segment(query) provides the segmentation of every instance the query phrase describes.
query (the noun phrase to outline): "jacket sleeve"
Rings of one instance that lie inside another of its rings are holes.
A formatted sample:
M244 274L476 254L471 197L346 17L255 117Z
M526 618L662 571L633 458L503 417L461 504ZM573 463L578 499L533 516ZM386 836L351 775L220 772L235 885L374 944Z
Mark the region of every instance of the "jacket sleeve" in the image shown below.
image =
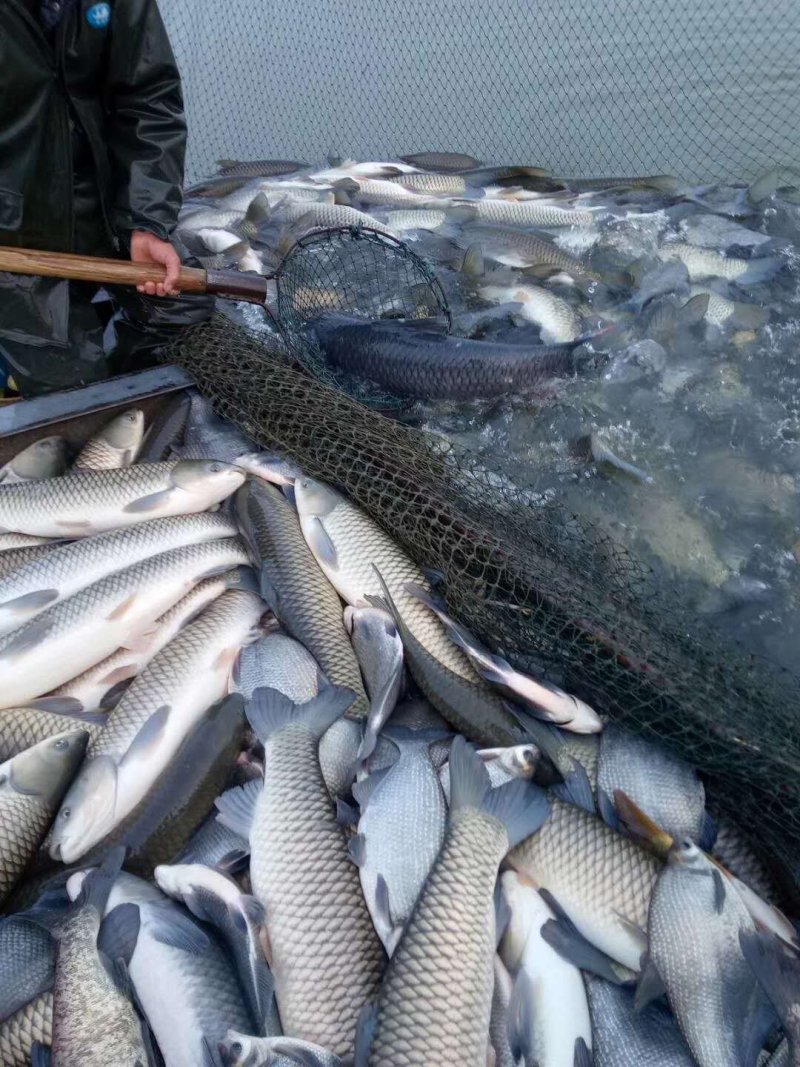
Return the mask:
M186 131L180 76L156 0L117 0L113 5L105 83L105 101L108 112L108 149L112 172L114 195L112 223L119 234L125 238L135 229L145 230L167 240L175 226L182 200Z

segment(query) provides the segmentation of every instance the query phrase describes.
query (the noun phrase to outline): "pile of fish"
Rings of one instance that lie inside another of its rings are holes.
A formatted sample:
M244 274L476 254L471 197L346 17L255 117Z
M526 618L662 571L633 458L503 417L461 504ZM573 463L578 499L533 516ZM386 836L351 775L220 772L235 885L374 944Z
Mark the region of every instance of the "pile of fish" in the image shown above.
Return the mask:
M294 240L317 228L360 223L398 236L430 263L445 290L453 317L453 331L445 335L433 321L414 324L397 319L396 293L388 292L370 320L360 316L356 279L339 286L309 272L302 307L318 309L312 328L338 380L358 396L395 396L403 418L465 446L514 483L560 502L645 562L731 638L793 670L800 629L800 375L795 352L800 306L800 174L780 167L750 184L697 187L671 176L576 178L529 166L485 166L468 155L431 152L392 161L336 161L326 167L272 160L223 165L220 176L190 188L179 226L180 236L203 261L271 271Z
M800 1063L800 958L794 926L776 907L774 886L737 826L709 818L703 783L680 759L600 718L588 701L519 671L450 616L439 590L380 525L351 502L223 423L199 395L179 394L146 426L140 410L119 413L73 458L58 437L35 442L0 471L0 902L0 1064L11 1065L334 1065L550 1067L752 1067L767 1052L775 1064Z

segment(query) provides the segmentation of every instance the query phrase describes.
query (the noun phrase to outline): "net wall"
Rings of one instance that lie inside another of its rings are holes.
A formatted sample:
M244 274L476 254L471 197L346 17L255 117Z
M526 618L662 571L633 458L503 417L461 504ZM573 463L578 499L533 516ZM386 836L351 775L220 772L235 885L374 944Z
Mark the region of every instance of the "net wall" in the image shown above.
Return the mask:
M161 7L182 70L190 128L189 179L213 172L216 158L294 157L316 163L330 153L371 160L426 149L465 151L488 161L529 163L576 175L670 173L696 181L749 180L773 165L800 160L800 5L794 0L518 0L309 0L269 4L262 0L161 0Z

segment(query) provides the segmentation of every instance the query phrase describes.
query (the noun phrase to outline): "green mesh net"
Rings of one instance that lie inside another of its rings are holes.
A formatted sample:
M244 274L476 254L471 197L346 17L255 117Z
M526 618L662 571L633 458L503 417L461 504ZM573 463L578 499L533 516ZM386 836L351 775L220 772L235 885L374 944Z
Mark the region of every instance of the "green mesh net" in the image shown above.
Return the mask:
M421 566L440 570L449 611L520 668L538 671L629 728L664 743L701 770L716 805L757 835L760 843L786 859L800 843L800 737L796 728L800 693L796 679L722 641L707 626L682 609L676 594L657 583L652 573L599 530L536 493L535 486L516 486L446 440L394 422L297 368L278 338L256 334L219 317L189 333L166 356L188 370L219 412L266 448L280 450L313 476L337 486L382 525Z

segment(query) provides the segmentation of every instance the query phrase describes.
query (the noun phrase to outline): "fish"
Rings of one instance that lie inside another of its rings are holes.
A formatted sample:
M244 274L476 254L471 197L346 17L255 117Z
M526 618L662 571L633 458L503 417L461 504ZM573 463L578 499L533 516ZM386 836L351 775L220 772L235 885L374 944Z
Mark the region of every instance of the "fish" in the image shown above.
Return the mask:
M365 602L390 612L401 637L411 674L434 706L457 728L469 732L474 739L490 745L508 745L522 739L517 723L475 672L466 656L452 644L441 622L431 610L405 590L407 581L427 590L426 579L414 562L370 516L326 485L307 477L295 482L295 495L302 532L319 566L343 599L353 607Z
M184 202L196 198L223 198L228 194L234 192L250 181L249 176L222 176L205 179L184 188Z
M389 956L393 953L443 841L446 821L446 807L444 795L429 755L428 745L442 737L442 732L409 730L401 727L390 727L385 734L399 750L399 758L386 772L378 772L353 786L353 794L361 809L357 834L350 842L350 851L358 866L361 884L376 930Z
M50 930L57 941L52 1030L53 1063L58 1067L104 1067L112 1063L121 1067L141 1067L148 1062L142 1024L128 996L124 971L113 964L118 956L109 956L104 962L98 940L102 916L122 859L122 850L114 850L100 868L91 871L83 880L72 907Z
M584 977L590 1012L593 1037L593 1067L695 1067L695 1062L671 1014L659 1004L651 1004L640 1011L635 1010L633 991L591 974L586 973Z
M417 168L404 162L392 161L373 161L337 160L329 159L330 168L320 171L316 171L310 175L311 180L318 183L325 183L332 182L342 177L365 178L386 178L406 173L414 172Z
M495 1056L495 1067L516 1067L516 1059L511 1048L508 1032L508 1020L510 1003L513 990L513 981L499 956L495 954L494 963L494 985L489 1030L489 1041Z
M758 204L767 199L773 197L784 199L793 204L800 204L800 171L796 168L785 164L781 164L766 171L758 176L749 186L747 196L752 203Z
M62 436L50 436L38 439L21 451L0 467L0 484L7 485L22 482L44 480L57 477L63 474L67 467L67 442Z
M442 602L425 589L414 583L406 583L406 591L428 607L439 617L455 645L464 651L482 678L498 686L522 704L536 717L555 724L563 729L580 733L596 733L602 729L603 724L596 712L582 700L564 692L551 683L540 682L528 675L516 670L501 656L493 654L480 643L468 629L455 621L448 615Z
M725 1063L731 1067L753 1064L774 1022L758 994L756 979L743 954L739 941L740 933L754 930L753 921L738 894L727 884L720 871L689 839L674 844L654 889L648 917L648 950L636 995L637 1007L664 992L695 1060L702 1067Z
M241 161L229 159L219 159L218 163L220 175L251 178L252 177L273 177L292 173L309 168L309 164L299 161L275 159Z
M250 474L280 486L291 486L297 478L303 473L299 466L289 459L279 455L263 452L244 454L236 457L236 465Z
M317 204L307 204L293 205L292 210L283 209L283 215L289 225L284 231L277 249L283 254L287 253L295 243L308 233L316 229L334 229L342 227L367 227L383 234L389 234L388 228L374 216L346 205L321 203ZM303 210L294 210L295 206Z
M532 778L538 764L539 752L535 746L527 744L504 748L478 749L477 753L486 766L492 789L516 778ZM438 771L439 779L448 805L450 800L450 773L449 762L444 762Z
M231 671L240 648L258 635L258 623L264 607L259 597L248 590L235 590L222 594L153 658L109 715L103 730L88 748L86 760L62 804L50 840L50 856L69 864L80 858L134 810L168 766L193 726L197 724L208 707L228 693Z
M308 651L297 641L280 631L273 631L243 649L235 668L233 682L235 691L249 699L257 688L265 686L279 690L296 703L304 703L316 696L319 690L321 673L316 662Z
M282 1033L274 1000L274 983L265 959L259 934L264 923L264 908L253 896L242 893L234 879L200 864L190 865L160 865L154 869L154 879L161 890L172 898L183 903L196 918L217 928L229 949L251 1012L259 1033L277 1037Z
M41 700L63 699L76 704L78 711L90 714L99 711L107 711L116 706L131 682L153 658L180 630L226 590L252 587L252 572L246 567L238 567L201 581L154 622L150 631L130 648L123 647L48 694Z
M522 268L528 274L544 277L554 274L566 274L576 281L598 281L602 278L610 280L608 274L601 274L590 267L588 263L563 249L546 235L495 226L482 225L470 228L468 240L475 243L483 255L505 265Z
M560 344L574 342L581 334L580 319L574 309L562 298L541 287L529 285L511 285L506 286L496 285L481 286L478 291L483 298L494 303L516 303L520 305L519 313L521 317L539 326L542 339L546 344Z
M227 958L227 952L208 928L203 928L182 908L149 883L124 872L117 876L109 892L98 947L109 959L121 962L166 1063L173 1067L194 1067L198 1064L217 1062L210 1056L230 1025L248 1031L255 1025L245 1004L235 970ZM71 895L84 883L82 873L68 880L67 887Z
M62 799L77 771L86 749L89 734L82 729L63 732L38 743L0 765L0 902L6 899L44 838L55 816Z
M750 330L757 330L763 327L769 319L769 312L767 308L732 300L712 290L703 288L699 286L692 286L691 291L692 296L707 295L708 301L705 319L708 323L721 328L728 325L737 329Z
M568 208L546 201L536 199L517 201L488 198L478 200L453 200L459 217L468 220L473 219L499 225L544 228L567 226L589 227L594 225L595 217L592 211Z
M230 1030L219 1046L225 1067L259 1067L259 1065L273 1065L273 1067L292 1067L292 1065L307 1065L307 1067L346 1067L345 1060L312 1043L281 1036L264 1038L247 1035Z
M396 210L388 212L384 218L387 227L395 234L418 230L439 230L447 224L448 220L446 212L442 210L428 210L420 208L416 208L409 210Z
M21 1008L52 988L55 972L55 948L53 940L47 929L23 913L0 920L0 1021L0 1034L5 1028L5 1021Z
M548 813L545 792L522 779L490 791L486 769L462 736L454 739L451 750L452 803L444 843L394 954L381 988L371 1024L372 1038L367 1049L366 1027L362 1028L355 1056L372 1067L402 1063L423 1063L435 1067L458 1063L485 1064L494 982L493 964L495 953L494 891L498 868L509 848L537 829Z
M197 231L197 236L212 253L222 255L224 260L235 262L239 270L263 274L267 272L267 267L258 252L254 250L246 239L242 239L228 231L210 228L204 228Z
M105 658L118 648L145 639L158 618L202 579L249 561L238 537L182 546L141 561L106 577L69 597L0 638L0 658L4 679L0 700L0 707L20 706L51 691Z
M226 463L234 464L237 457L253 452L254 443L233 425L223 420L217 416L209 400L197 392L192 392L190 396L189 409L184 436L183 443L176 451L184 460L214 460Z
M357 869L348 857L344 836L321 772L317 753L319 738L346 709L354 697L351 691L330 685L309 703L297 706L274 689L258 689L247 706L248 719L265 748L263 785L255 780L217 802L223 822L251 840L250 874L253 893L264 908L279 1015L286 1035L315 1043L342 1057L352 1050L360 1007L377 995L384 969L385 956L362 895Z
M646 930L649 904L662 864L655 856L624 836L613 831L599 818L576 806L550 795L550 816L538 833L521 842L508 856L508 865L530 877L540 887L548 891L586 940L615 960L634 971L639 971L640 957L647 945Z
M101 729L104 720L102 715L84 715L78 706L56 699L42 698L29 706L4 709L0 718L0 762L5 762L27 749L66 730L85 730L90 738Z
M770 931L741 929L739 933L740 946L746 960L772 1005L788 1038L791 1057L790 1062L796 1065L800 1060L800 956L796 947L789 946Z
M697 842L705 849L713 844L714 828L705 809L705 789L694 768L654 742L637 736L609 721L600 737L600 748L597 775L597 800L600 814L613 829L620 829L621 824L614 801L616 791L621 790L662 829L676 839L689 838Z
M431 401L439 399L474 400L533 390L557 379L574 376L590 362L573 354L575 345L526 345L459 338L386 320L366 321L327 311L315 320L314 329L327 361L340 369L375 382L399 396Z
M260 574L261 591L266 602L289 633L309 652L330 684L345 686L357 694L350 713L360 718L366 717L369 706L356 657L343 625L341 604L335 590L320 569L304 538L296 513L283 495L275 487L263 482L251 482L238 493L235 502L239 524Z
M405 174L386 179L387 183L393 183L418 193L425 193L433 195L443 195L462 194L467 192L469 188L465 177L455 172L447 173L423 172L417 173Z
M608 470L621 473L639 483L648 485L653 484L654 478L645 471L614 453L597 433L592 432L582 436L576 443L576 452L590 460L601 470Z
M500 956L515 979L509 1010L509 1033L512 1050L525 1061L545 1067L571 1067L582 1062L591 1065L592 1031L586 994L580 970L561 956L542 936L542 927L555 916L527 877L509 869L500 876L502 896L510 910L510 918L500 944Z
M734 257L724 256L715 251L679 242L666 244L658 250L658 254L663 260L678 259L687 267L691 281L700 281L709 278L723 278L729 281L734 281L739 285L749 285L758 284L769 279L783 267L786 261L780 256L763 256L747 260Z
M425 207L430 205L430 198L416 191L392 181L379 179L364 179L344 178L334 183L334 188L338 193L368 205L384 205L392 207L405 208Z
M56 543L48 538L47 543L11 549L0 552L0 577L10 574L31 562L42 557L50 552Z
M92 436L79 453L73 464L73 470L102 470L129 466L135 462L142 444L144 433L144 412L137 408L131 408L117 415Z
M188 416L191 401L188 391L181 391L166 404L153 416L146 430L138 457L139 463L152 463L164 461L170 454L173 447L182 439Z
M113 573L160 553L187 545L202 543L235 536L239 530L234 521L223 513L215 514L200 513L159 519L77 540L63 545L55 545L47 555L0 579L0 635L14 629L77 592Z
M370 699L370 709L357 755L359 762L367 759L374 750L378 736L394 710L401 693L403 681L403 645L391 615L373 607L354 607L348 604L344 612L344 624L355 650Z
M650 175L652 176L628 177L575 177L553 176L553 180L559 182L572 191L578 193L601 192L619 189L643 189L669 193L677 193L682 189L684 184L676 177L669 175Z
M509 165L482 166L464 173L470 186L487 188L497 186L517 189L530 189L538 191L555 191L561 188L559 184L552 181L547 170L532 166L513 164Z
M82 537L143 522L151 519L204 511L233 493L244 482L244 472L233 466L216 461L182 461L154 464L143 464L118 469L69 473L59 478L0 487L0 530L52 537Z
M469 155L462 153L435 151L427 151L400 156L401 160L412 167L418 167L426 170L454 172L474 170L482 165L481 161Z

